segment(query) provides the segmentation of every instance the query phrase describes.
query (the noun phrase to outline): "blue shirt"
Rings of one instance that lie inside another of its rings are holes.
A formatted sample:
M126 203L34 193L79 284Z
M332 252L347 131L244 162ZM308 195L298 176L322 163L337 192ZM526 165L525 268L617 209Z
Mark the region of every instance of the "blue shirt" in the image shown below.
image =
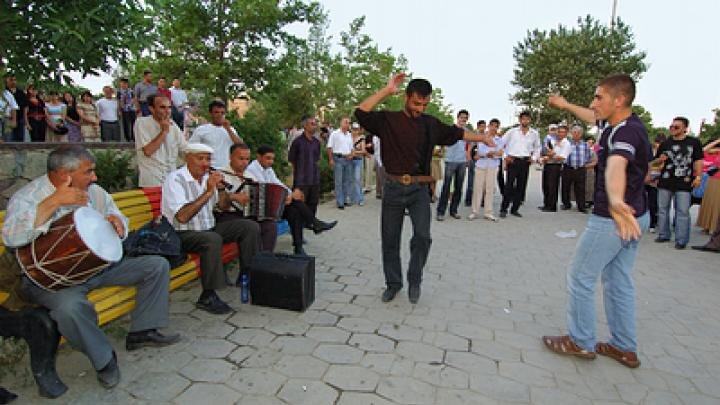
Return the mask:
M580 141L576 143L573 141L571 141L571 148L570 153L567 159L567 165L568 165L574 168L582 167L583 166L590 162L591 158L590 149L585 141Z
M445 161L455 163L461 163L466 161L466 152L465 148L466 142L463 140L459 140L451 146L446 147Z

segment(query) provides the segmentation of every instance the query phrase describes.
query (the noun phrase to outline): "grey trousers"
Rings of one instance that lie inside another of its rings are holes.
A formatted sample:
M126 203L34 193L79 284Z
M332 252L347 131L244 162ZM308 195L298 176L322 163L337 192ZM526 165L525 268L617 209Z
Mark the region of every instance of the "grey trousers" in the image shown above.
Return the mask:
M121 127L119 121L101 121L100 124L101 140L104 142L121 142Z
M203 290L215 290L224 288L226 284L223 272L222 249L224 243L236 242L240 253L240 266L241 272L246 271L251 260L258 250L258 241L260 230L258 223L252 220L239 218L220 222L213 229L206 231L177 231L182 243L183 251L200 254L201 280Z
M163 257L151 255L124 259L91 278L83 284L53 292L45 290L37 286L26 277L23 281L22 290L27 298L49 309L51 318L57 322L58 329L72 347L81 351L87 355L96 370L102 369L112 358L113 348L108 339L97 324L97 314L92 303L88 301L86 294L93 289L109 286L133 286L137 287L136 305L131 314L130 332L166 327L168 323L169 297L169 264Z

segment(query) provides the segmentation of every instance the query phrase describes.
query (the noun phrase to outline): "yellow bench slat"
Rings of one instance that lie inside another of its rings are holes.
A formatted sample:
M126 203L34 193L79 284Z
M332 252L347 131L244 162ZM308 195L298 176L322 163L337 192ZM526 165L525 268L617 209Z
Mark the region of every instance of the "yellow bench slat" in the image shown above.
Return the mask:
M98 314L98 324L103 325L128 313L133 310L135 306L135 302L134 300L128 301L116 307L113 307L112 309Z
M114 201L118 208L122 209L127 207L147 205L149 204L147 197L143 196L144 197L138 197L119 200Z
M95 303L96 312L101 313L105 312L110 309L126 301L132 300L133 302L136 295L136 287L125 287L115 294Z
M120 200L126 198L142 196L146 196L145 192L143 190L139 189L135 189L133 190L118 192L111 194L112 197L115 201Z

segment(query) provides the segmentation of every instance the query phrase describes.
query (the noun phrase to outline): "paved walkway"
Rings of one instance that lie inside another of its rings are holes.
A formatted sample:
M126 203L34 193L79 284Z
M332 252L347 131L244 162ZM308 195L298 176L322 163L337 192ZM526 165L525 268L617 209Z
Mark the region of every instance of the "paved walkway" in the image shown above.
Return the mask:
M669 244L653 244L653 235L644 236L635 274L637 291L641 368L632 371L605 357L590 361L560 357L545 351L539 336L564 332L565 272L577 240L555 237L556 231L582 231L587 216L576 212L539 213L539 172L533 171L523 219L510 217L498 223L449 219L432 223L433 244L425 275L422 297L416 306L409 304L405 289L390 305L379 302L383 286L379 242L379 201L369 195L368 205L337 211L330 202L319 209L322 219L340 219L337 229L310 239L305 250L317 256L317 301L303 314L240 304L236 288L222 293L238 311L230 316L211 316L193 308L200 290L197 284L172 294L172 328L185 336L180 344L167 348L124 352L121 340L116 340L123 377L121 385L111 392L101 389L85 356L66 348L58 360L59 372L71 390L56 403L114 403L311 404L473 404L514 403L551 404L720 404L720 255L676 250ZM42 403L33 384L18 388L17 381L4 383L22 396L22 403ZM598 294L598 336L605 339L608 334ZM705 243L707 237L693 229L691 244ZM410 224L406 225L403 239L405 264ZM278 250L290 249L285 236Z

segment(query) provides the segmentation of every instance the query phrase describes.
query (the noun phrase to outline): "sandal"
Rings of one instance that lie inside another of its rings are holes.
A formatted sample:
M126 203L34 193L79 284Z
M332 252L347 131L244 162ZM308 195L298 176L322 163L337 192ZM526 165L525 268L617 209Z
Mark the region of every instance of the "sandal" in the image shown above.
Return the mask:
M570 355L586 359L595 359L596 354L583 349L574 343L572 339L567 334L562 336L543 336L542 339L547 348L552 351L559 354Z
M620 350L608 343L601 342L597 343L595 349L598 354L613 358L620 363L630 368L636 368L640 366L640 362L635 352L625 352Z

